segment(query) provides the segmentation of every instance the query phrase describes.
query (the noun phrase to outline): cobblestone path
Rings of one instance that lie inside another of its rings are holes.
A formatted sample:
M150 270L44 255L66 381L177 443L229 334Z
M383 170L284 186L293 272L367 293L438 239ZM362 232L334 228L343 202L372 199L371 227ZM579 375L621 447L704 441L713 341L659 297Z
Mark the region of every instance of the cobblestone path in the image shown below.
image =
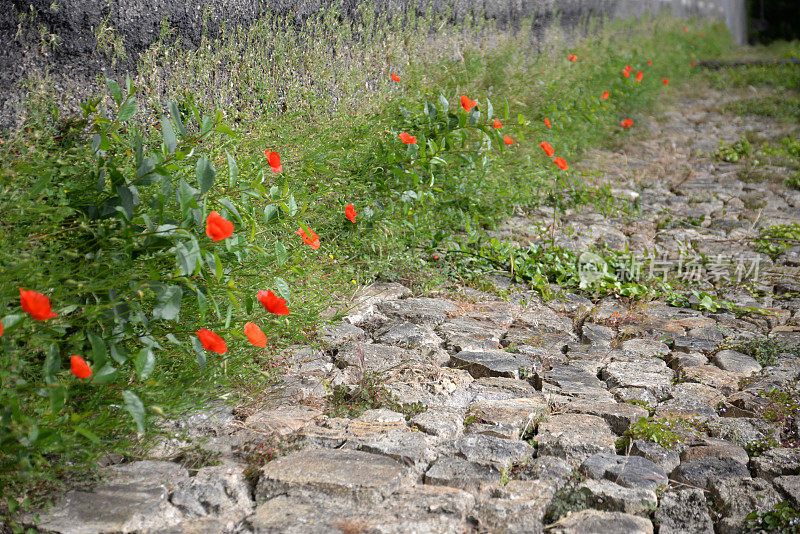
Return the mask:
M672 306L660 301L632 304L609 296L595 303L578 294L556 291L556 298L546 303L526 287L496 277L497 295L467 288L442 296L418 296L402 285L378 283L359 293L344 323L326 330L326 350L299 348L285 357L291 369L282 382L282 400L270 408L247 411L220 407L173 423L148 460L107 465L107 479L92 492L71 492L40 520L39 529L60 532L432 533L436 532L685 533L739 533L744 516L754 510L768 510L782 500L800 500L800 455L792 448L800 418L795 418L800 358L786 346L800 337L798 321L800 247L788 249L774 260L753 248L761 228L800 221L800 194L777 181L742 181L743 165L718 161L711 156L721 139L731 143L744 134L777 138L787 133L786 127L764 119L753 121L718 113L723 96L705 88L679 102L626 141L619 151L595 151L579 165L598 181L611 183L614 195L640 204L636 217L609 217L585 208L559 216L557 244L578 253L598 243L643 258L649 255L684 269L703 255L708 259L700 278L757 275L753 293L731 284L721 298L752 310L742 314ZM409 417L383 407L352 419L323 416L328 386L357 383L370 371L403 403L420 403L428 409ZM525 217L511 217L494 236L523 243L539 240L553 215L545 210ZM188 466L186 448L208 451L220 454L217 465ZM745 341L767 344L772 339L772 352L758 360L732 348ZM285 453L255 469L246 464L256 458L270 458L279 450Z

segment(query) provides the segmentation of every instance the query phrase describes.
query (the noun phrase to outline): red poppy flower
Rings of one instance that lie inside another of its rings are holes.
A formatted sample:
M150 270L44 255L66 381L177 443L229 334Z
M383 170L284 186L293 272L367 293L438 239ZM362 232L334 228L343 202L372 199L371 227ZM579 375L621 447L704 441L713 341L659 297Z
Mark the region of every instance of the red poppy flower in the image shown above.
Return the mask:
M554 149L548 142L544 141L540 143L541 148L542 148L548 157L553 157L554 155Z
M662 83L665 85L669 85L669 82L667 78L662 78Z
M259 347L266 347L267 339L266 335L262 331L259 326L252 322L247 322L244 326L244 332L248 339L251 345Z
M698 36L702 38L703 37L703 33L699 33Z
M684 33L689 33L689 29L686 27L683 28Z
M544 125L545 123L546 127L550 128L552 127L550 122L548 118L545 118L544 121Z
M610 92L609 91L605 91L601 96L602 101L603 100L607 100L609 98L610 94Z
M569 168L566 162L563 158L559 157L555 157L553 161L555 165L564 170L568 170Z
M460 99L461 105L465 111L469 112L471 109L477 105L477 101L471 100L465 95L461 95Z
M629 72L633 71L632 70L632 67L630 65L626 65L624 69L625 70Z
M75 355L71 355L70 361L71 373L78 378L85 379L91 377L92 373L91 369L85 360L81 356Z
M694 60L690 62L690 66L693 67L695 67L696 64Z
M623 70L623 75L627 78L631 77L630 76L630 71L626 70Z
M503 128L503 124L498 120L500 119L494 119L493 123L493 127L497 129L499 129Z
M351 203L350 203L346 205L345 210L345 217L353 223L357 222L356 221L356 212L353 204Z
M417 138L405 132L403 132L398 135L399 140L400 139L404 144L417 144Z
M643 78L644 75L642 71L638 71L636 75L636 80L637 82L641 82Z
M620 123L623 128L626 129L632 126L633 126L633 122L631 119L627 118Z
M264 307L269 312L278 315L288 315L289 311L286 305L286 300L276 295L271 291L264 291L262 290L257 293L257 299Z
M652 60L648 60L647 63L648 66L652 66Z
M400 80L399 76L396 73L392 72L391 75L391 79L396 82L399 82Z
M505 134L503 140L506 145L510 145L514 143L514 141L510 136L506 135Z
M4 331L3 326L1 320L0 322L0 337L2 337Z
M573 54L570 54L568 58L569 61L572 62L576 62L577 60L577 56Z
M304 243L309 245L312 249L316 250L320 248L320 240L318 235L309 227L310 236L300 227L295 233L301 236Z
M205 349L220 354L225 354L227 351L227 345L221 337L215 333L207 329L204 328L196 332L196 333L202 344Z
M28 313L34 320L41 321L56 317L56 313L52 312L51 304L48 298L44 295L35 291L29 290L25 290L20 286L21 305L24 311Z
M206 220L206 234L215 242L229 238L233 233L234 227L233 223L225 219L216 211L211 211Z
M271 169L274 173L278 173L282 172L282 167L280 159L280 155L276 152L268 151L270 150L265 150L265 153L267 156L268 163Z

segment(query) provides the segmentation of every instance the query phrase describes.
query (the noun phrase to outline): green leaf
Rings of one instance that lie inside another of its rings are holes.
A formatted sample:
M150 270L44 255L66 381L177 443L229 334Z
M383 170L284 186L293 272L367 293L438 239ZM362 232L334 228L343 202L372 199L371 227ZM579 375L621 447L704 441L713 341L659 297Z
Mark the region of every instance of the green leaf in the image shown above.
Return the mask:
M125 102L119 109L118 114L118 119L120 122L124 122L130 119L135 115L137 107L136 100L132 95Z
M156 290L157 294L157 302L153 309L152 314L153 320L161 319L169 321L178 320L180 312L183 290L180 286L174 285L170 286L157 286Z
M219 282L222 278L224 273L223 268L222 262L215 249L213 255L216 280Z
M122 94L120 86L114 81L106 76L106 83L108 88L112 95L117 106L121 105L122 99Z
M289 197L288 203L287 208L288 206L288 212L287 212L289 216L294 216L298 211L298 207L294 197L292 193Z
M287 259L287 250L284 245L280 241L276 241L274 247L277 260L279 266L283 266Z
M124 364L127 360L127 355L124 350L120 349L115 343L109 343L110 355L113 360L120 364Z
M143 403L135 393L129 390L122 391L122 397L124 401L124 407L132 417L137 427L138 433L143 436L144 432L144 423L145 409Z
M236 185L238 177L238 166L234 158L233 158L227 150L225 151L227 159L229 178L229 187L233 189Z
M214 183L216 171L212 163L204 156L199 158L196 167L196 175L198 184L200 188L200 192L204 193L211 189Z
M472 110L469 114L469 119L468 123L471 127L472 126L476 124L480 121L480 112L477 108Z
M21 325L25 316L24 314L11 314L4 316L1 320L4 330L4 335L9 334L14 331L17 327Z
M191 336L191 342L196 354L198 365L203 370L206 362L205 353L205 349L197 336Z
M221 199L220 202L223 205L237 218L240 224L245 224L238 210L234 204L227 199Z
M105 343L102 338L93 332L89 331L87 335L91 345L93 354L92 363L94 368L101 368L107 360L107 349Z
M491 121L493 114L494 110L491 102L487 97L487 121Z
M278 210L276 206L271 204L264 207L264 213L267 224L278 219Z
M186 217L189 209L198 207L196 197L199 191L191 186L182 178L179 183L177 194L178 200L181 207L182 216Z
M135 360L135 367L139 379L143 381L147 379L153 372L155 365L155 358L153 350L148 347L146 347L140 350Z
M162 136L168 152L171 154L175 152L177 145L177 140L173 125L168 116L164 115L161 120L162 132Z
M192 275L195 271L201 259L199 245L193 237L187 246L187 242L181 242L176 245L175 249L177 265L183 275L188 276Z
M510 112L508 101L509 100L505 99L505 104L504 115L503 117L506 122L509 118Z
M448 112L449 108L449 102L447 98L442 94L440 94L439 97L439 103L441 108L444 112L445 114Z
M177 105L174 101L168 101L167 106L171 116L176 125L181 136L185 136L185 130L184 126L182 122L180 111Z
M235 135L235 131L225 124L219 124L214 127L214 131L230 136L234 136Z
M287 301L291 301L291 292L289 286L284 279L279 277L275 277L274 282L279 295Z
M121 207L124 212L124 214L129 221L133 218L134 200L134 196L130 188L125 186L120 185L115 188L117 192L120 200Z
M426 99L424 110L424 114L427 116L432 119L437 117L438 112L436 106L431 102L427 100Z
M50 409L53 414L60 412L64 405L66 394L66 390L63 386L59 385L49 390Z
M78 425L75 425L70 427L76 432L89 440L92 444L100 444L100 439L96 434L82 426Z
M105 384L114 382L117 376L117 369L110 365L105 365L96 372L93 372L92 379L93 383L101 384Z

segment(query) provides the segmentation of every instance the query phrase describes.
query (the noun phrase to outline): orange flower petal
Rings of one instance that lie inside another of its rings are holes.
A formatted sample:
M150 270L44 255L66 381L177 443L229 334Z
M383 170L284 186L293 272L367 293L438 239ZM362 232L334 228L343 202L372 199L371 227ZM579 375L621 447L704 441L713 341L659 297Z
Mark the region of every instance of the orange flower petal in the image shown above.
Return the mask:
M244 326L244 332L248 339L251 345L259 347L266 347L267 342L267 338L259 326L252 322L247 322Z
M301 236L302 239L305 244L309 245L312 249L316 250L320 248L320 240L318 235L309 227L310 236L300 227L295 233Z
M494 119L493 123L493 127L497 129L499 129L503 128L503 124L498 120L500 119Z
M391 75L391 79L396 82L399 82L400 80L399 76L396 73L392 72Z
M553 161L555 165L564 170L568 170L569 168L566 162L563 158L559 157L555 157Z
M286 304L286 300L276 295L271 290L265 291L261 290L256 295L257 299L268 312L278 315L289 315L289 310Z
M265 152L267 156L268 163L271 169L274 173L278 173L282 172L282 167L281 163L280 156L277 152L274 152L267 150Z
M554 155L554 149L548 142L544 141L540 143L541 148L542 148L548 157L553 157Z
M469 112L471 109L477 105L477 101L471 100L465 95L461 95L460 100L461 105L465 111Z
M233 223L225 219L216 211L211 211L206 220L206 234L215 242L229 238L233 233L234 227Z
M505 134L503 140L506 145L510 145L514 143L514 141L510 136L506 135Z
M227 351L227 345L221 337L215 333L207 329L204 328L195 332L204 348L204 349L221 354L225 354Z
M398 135L399 140L400 139L404 144L417 144L417 138L405 132L403 132Z
M345 217L353 223L357 222L356 221L356 212L353 204L351 203L350 203L346 205L345 210Z
M30 290L24 290L21 286L19 289L22 309L30 315L34 320L41 321L56 317L56 313L52 312L51 305L48 297L38 292Z
M91 377L92 372L91 369L85 360L80 356L76 355L72 355L70 359L71 373L78 378L85 379Z
M548 118L544 118L544 124L545 124L547 128L552 128L551 123Z
M609 91L605 91L601 96L602 101L603 100L607 100L609 98L610 94L610 92Z

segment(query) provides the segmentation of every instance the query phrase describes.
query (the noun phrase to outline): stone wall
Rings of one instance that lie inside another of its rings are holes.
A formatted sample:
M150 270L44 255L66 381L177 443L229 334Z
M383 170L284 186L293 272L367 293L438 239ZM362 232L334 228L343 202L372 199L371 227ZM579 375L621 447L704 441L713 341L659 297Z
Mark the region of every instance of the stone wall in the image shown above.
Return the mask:
M331 0L188 0L180 2L164 2L158 0L14 0L6 0L6 8L0 11L0 128L19 126L27 87L26 80L41 78L46 72L56 94L81 96L90 91L99 75L119 75L136 70L138 57L158 39L163 20L167 22L184 47L198 47L204 34L212 38L219 35L223 27L248 26L265 11L289 18L298 29L310 16L331 5ZM544 36L548 27L556 20L569 29L589 15L616 17L638 16L668 8L680 16L700 15L727 20L735 30L744 19L743 0L510 0L423 0L415 5L412 0L371 0L377 10L389 10L401 15L412 8L422 15L430 7L441 12L449 9L451 21L456 24L470 13L484 16L496 23L498 28L516 28L524 18L533 16L535 33ZM343 21L357 16L357 0L340 0L339 7Z

